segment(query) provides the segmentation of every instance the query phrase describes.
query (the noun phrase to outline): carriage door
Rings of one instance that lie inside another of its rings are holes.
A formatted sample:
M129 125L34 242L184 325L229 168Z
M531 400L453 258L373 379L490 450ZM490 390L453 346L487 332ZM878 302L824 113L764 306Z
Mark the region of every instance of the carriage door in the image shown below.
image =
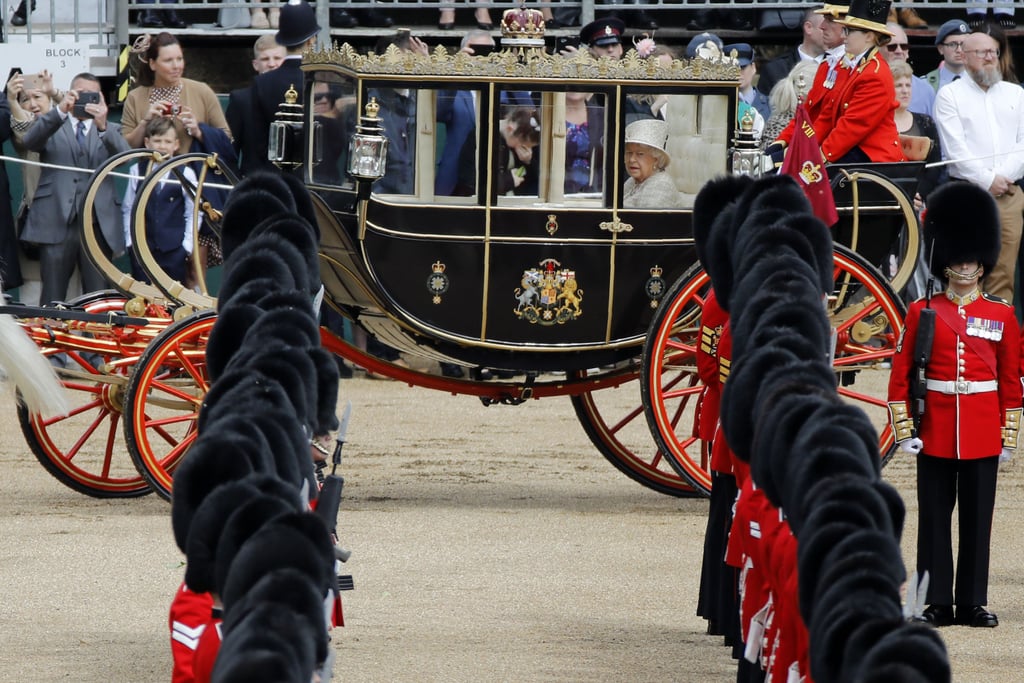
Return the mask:
M612 234L599 226L608 219L606 195L608 121L612 90L589 85L578 91L500 91L490 147L490 176L485 339L495 342L555 344L585 347L605 344L608 336Z

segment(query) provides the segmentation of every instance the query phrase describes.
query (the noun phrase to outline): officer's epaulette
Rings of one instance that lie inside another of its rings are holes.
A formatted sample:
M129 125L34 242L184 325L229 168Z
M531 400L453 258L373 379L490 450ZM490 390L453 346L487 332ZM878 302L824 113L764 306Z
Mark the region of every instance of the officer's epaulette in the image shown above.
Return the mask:
M879 48L876 47L872 49L871 54L866 57L857 68L857 72L861 72L868 67L869 64L874 64L876 74L881 69L881 58L879 54Z
M1011 306L1010 302L1000 297L990 294L986 292L982 292L982 298L983 298L994 303L1002 304L1007 306Z

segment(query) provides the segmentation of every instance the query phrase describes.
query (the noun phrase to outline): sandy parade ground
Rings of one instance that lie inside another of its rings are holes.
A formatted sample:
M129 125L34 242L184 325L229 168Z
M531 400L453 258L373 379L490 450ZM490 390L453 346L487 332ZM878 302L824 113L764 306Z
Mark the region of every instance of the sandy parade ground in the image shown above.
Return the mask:
M619 473L592 447L566 398L547 399L518 406L483 406L478 400L357 376L341 383L341 397L354 405L342 469L347 482L339 524L342 543L354 552L348 566L357 589L344 595L346 627L333 633L337 656L334 681L733 681L730 654L694 614L707 501L674 498L647 490ZM97 683L169 680L167 607L184 571L171 534L168 503L154 495L120 500L91 499L62 485L42 468L25 445L12 399L7 391L0 400L2 491L0 498L0 639L0 681ZM943 628L957 682L1024 681L1024 582L1021 578L1024 458L1020 455L1000 470L989 604L1002 623L995 629ZM905 557L912 565L916 510L912 462L898 459L884 471L906 499L909 515L903 544ZM636 383L609 392L609 401L637 402Z

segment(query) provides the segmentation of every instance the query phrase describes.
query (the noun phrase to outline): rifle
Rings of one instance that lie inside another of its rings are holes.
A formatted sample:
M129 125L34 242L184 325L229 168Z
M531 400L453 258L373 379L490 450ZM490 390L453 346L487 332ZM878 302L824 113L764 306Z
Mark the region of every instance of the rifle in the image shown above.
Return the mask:
M352 407L351 402L348 402L342 417L339 428L332 460L332 468L331 473L325 477L319 493L314 514L322 519L335 538L337 538L337 519L344 482L344 478L336 472L341 462L341 455ZM343 562L347 561L351 553L348 550L335 546L335 558Z
M910 386L910 410L914 428L913 434L916 438L920 430L920 424L925 411L925 401L927 390L926 370L932 351L934 341L936 313L930 306L934 281L934 276L931 271L931 266L934 248L934 240L930 248L928 263L929 267L929 275L926 287L926 305L920 314L914 351L912 374Z

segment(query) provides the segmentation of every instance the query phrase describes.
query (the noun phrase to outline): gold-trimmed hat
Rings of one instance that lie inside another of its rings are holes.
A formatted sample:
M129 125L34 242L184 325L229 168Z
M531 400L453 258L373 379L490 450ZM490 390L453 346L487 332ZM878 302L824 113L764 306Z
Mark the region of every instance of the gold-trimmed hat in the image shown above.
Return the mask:
M887 36L892 37L892 32L885 25L891 6L891 0L852 0L845 17L834 20L839 24L849 27L873 32Z
M825 4L820 8L813 11L817 14L826 15L834 21L839 19L846 15L849 9L849 5L843 5Z

